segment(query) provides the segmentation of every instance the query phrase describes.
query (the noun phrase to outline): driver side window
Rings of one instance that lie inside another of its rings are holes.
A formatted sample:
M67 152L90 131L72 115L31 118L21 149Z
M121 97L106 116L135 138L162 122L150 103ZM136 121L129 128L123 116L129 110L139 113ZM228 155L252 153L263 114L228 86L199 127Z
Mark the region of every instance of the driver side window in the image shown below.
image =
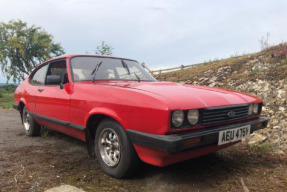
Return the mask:
M62 80L62 84L64 84L68 83L68 77L67 72L66 61L64 60L60 60L62 61L58 61L50 63L46 79L49 75L50 77L53 76L60 76L60 77Z

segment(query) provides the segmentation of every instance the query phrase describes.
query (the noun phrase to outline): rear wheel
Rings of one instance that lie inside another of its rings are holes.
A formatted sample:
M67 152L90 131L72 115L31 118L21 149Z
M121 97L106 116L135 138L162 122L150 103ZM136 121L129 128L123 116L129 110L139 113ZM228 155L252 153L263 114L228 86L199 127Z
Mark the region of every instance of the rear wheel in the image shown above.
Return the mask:
M116 121L109 119L104 119L99 125L97 129L94 143L96 155L99 162L103 170L109 175L116 178L124 178L132 176L135 172L139 162L139 160L135 150L124 130Z
M25 106L24 106L22 114L23 124L26 135L31 136L39 136L40 134L41 127L33 118L29 113Z

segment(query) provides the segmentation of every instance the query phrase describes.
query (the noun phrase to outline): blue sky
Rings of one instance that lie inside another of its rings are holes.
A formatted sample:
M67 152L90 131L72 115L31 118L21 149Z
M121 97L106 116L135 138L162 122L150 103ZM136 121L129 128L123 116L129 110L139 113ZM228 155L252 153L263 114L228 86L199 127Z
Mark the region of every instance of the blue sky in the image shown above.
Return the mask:
M0 0L0 22L6 22L12 19L20 19L28 23L43 27L46 31L54 36L54 40L61 43L67 53L78 53L93 52L102 40L114 47L114 55L131 58L146 63L149 68L156 69L196 63L211 59L228 57L232 55L260 51L260 45L258 39L270 32L270 44L277 44L287 40L287 0L239 0L235 1L225 0L200 0L183 0L179 1L165 0L149 0L141 1L123 0L119 1L111 0L60 0L56 1L48 0ZM0 82L5 82L5 78L0 73Z

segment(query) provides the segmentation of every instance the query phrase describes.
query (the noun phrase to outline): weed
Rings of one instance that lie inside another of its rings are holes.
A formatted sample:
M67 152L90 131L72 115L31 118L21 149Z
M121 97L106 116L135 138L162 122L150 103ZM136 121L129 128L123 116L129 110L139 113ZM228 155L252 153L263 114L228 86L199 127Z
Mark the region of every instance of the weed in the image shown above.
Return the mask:
M262 154L270 153L274 152L274 150L271 143L269 143L265 142L267 143L262 143L255 145L251 145L249 148L251 152L256 153L264 153Z

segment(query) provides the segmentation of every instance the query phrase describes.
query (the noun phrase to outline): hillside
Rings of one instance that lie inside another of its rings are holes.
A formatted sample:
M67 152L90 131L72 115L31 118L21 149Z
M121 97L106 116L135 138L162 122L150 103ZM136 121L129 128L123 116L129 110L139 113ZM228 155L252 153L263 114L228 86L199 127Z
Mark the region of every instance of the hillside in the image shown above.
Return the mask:
M286 43L271 47L263 51L253 54L249 54L241 56L210 62L203 65L168 73L163 73L156 76L157 79L161 81L170 81L189 84L195 84L214 87L219 87L228 89L232 89L252 94L258 96L264 100L263 115L271 119L267 128L259 131L251 136L251 139L247 141L250 145L255 144L271 146L277 153L283 154L287 153L287 106L286 101L287 93L287 43Z

